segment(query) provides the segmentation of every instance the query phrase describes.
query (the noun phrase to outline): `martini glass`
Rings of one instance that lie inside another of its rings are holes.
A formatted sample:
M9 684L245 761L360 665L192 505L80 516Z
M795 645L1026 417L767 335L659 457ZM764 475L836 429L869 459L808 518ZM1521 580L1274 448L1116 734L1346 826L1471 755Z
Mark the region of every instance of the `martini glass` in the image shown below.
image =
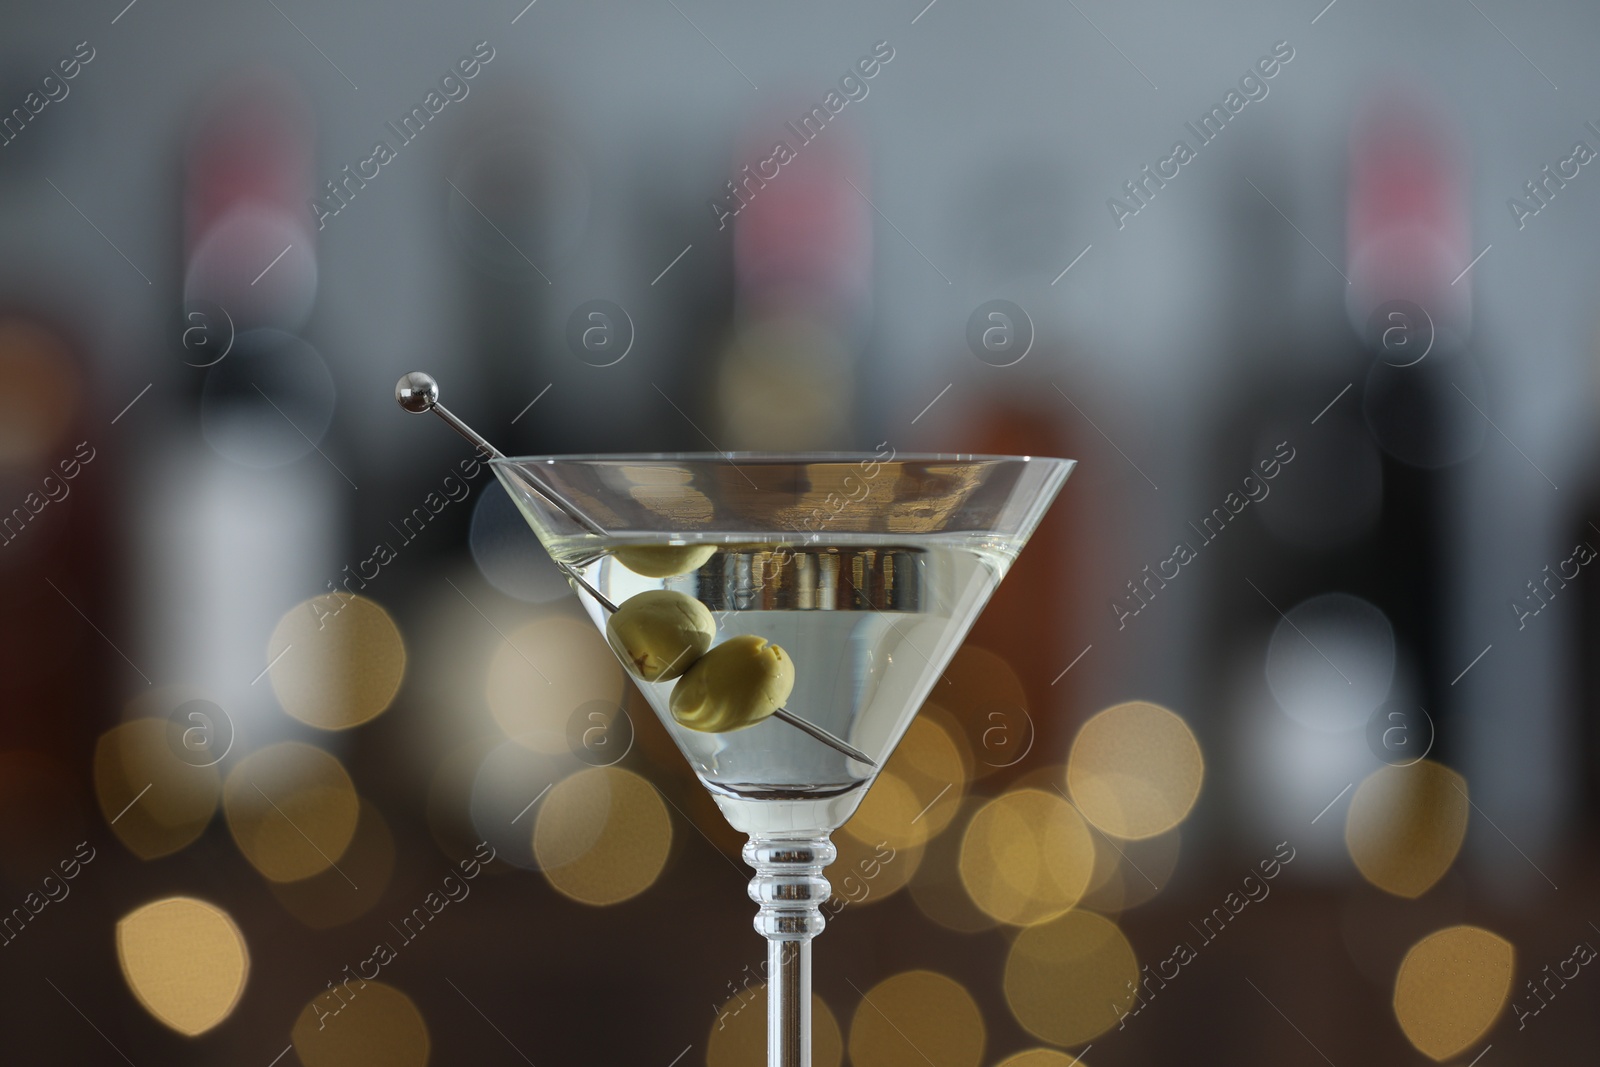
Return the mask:
M700 601L716 621L712 647L749 634L781 647L792 662L794 684L779 712L749 725L712 732L683 726L672 714L671 693L684 680L634 680L730 824L749 837L742 856L755 871L748 893L758 907L754 928L768 940L768 1067L811 1067L811 941L825 926L821 908L832 891L822 871L837 855L829 835L850 817L1073 467L1073 461L1033 457L878 453L736 453L504 457L437 403L437 387L418 374L403 380L398 395L408 410L433 410L492 456L491 467L549 554L568 574L586 611L602 632L617 607L650 590L671 590Z

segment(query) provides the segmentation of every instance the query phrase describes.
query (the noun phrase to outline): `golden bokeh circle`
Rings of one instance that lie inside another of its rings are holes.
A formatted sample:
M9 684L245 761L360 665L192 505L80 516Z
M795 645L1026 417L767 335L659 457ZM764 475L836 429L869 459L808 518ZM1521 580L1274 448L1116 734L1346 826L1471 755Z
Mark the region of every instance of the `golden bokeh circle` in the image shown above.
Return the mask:
M612 819L612 777L604 773L608 768L593 768L576 772L554 785L546 795L557 802L554 806L544 804L535 816L531 844L536 865L564 866L582 859L599 844Z
M343 730L365 723L385 711L395 698L405 673L406 655L403 639L389 614L373 600L350 594L329 594L309 599L288 611L275 627L267 648L271 684L283 709L298 720L322 729Z
M510 631L494 652L488 670L486 694L491 713L507 737L547 755L564 755L572 752L568 726L577 709L597 699L614 703L623 697L626 682L622 667L603 636L588 621L552 614Z
M337 759L321 749L299 742L282 742L257 751L242 759L227 776L223 792L224 811L233 839L252 866L272 882L289 882L312 877L336 865L355 834L360 804L351 779Z
M1114 706L1096 714L1084 724L1073 743L1067 766L1067 787L1080 812L1099 829L1122 839L1138 839L1154 836L1175 827L1187 817L1198 797L1204 777L1204 760L1195 736L1183 719L1159 705L1136 701Z
M978 1006L964 986L947 976L927 970L912 970L889 977L865 993L852 1018L848 1048L853 1067L926 1067L931 1061L941 1067L979 1067L986 1042L986 1029Z
M828 912L830 916L850 905L867 905L887 899L905 887L916 874L922 862L926 846L921 844L897 847L885 841L868 844L852 833L835 833L833 839L837 853L836 859L824 872L832 888Z
M581 770L551 788L539 807L533 834L534 854L547 880L558 892L582 903L600 906L620 903L645 891L657 880L669 856L673 829L664 803L652 782L617 766Z
M1053 1049L1041 1048L1034 1048L1017 1053L1000 1062L996 1067L1089 1067L1082 1059Z
M98 805L113 833L139 858L148 860L178 852L202 835L215 813L221 793L221 778L214 766L195 766L178 757L171 745L169 723L157 718L141 718L120 724L100 736L95 746L93 776Z
M272 894L285 909L309 929L326 930L348 923L370 911L382 898L391 883L396 855L394 840L386 822L375 805L362 797L355 834L338 863L338 869L330 868L303 880L268 884Z
M948 715L961 731L966 751L978 755L971 765L973 778L981 778L1015 762L1017 745L1024 744L1011 734L1028 726L1029 704L1026 688L1016 670L1001 655L969 643L960 647L935 684L927 699Z
M1054 918L1076 905L1088 887L1095 863L1095 847L1088 828L1071 805L1058 795L1027 788L1011 791L987 803L971 820L963 837L958 864L961 879L974 905L998 921L1013 925L1030 925Z
M985 648L968 643L963 645L952 658L930 695L930 699L961 720L986 705L994 703L1027 705L1026 687L1015 670L1004 657Z
M840 830L862 843L874 845L884 841L896 849L921 846L929 837L927 819L918 819L919 810L926 805L910 784L885 767L879 774L850 818Z
M721 1006L709 1032L705 1062L708 1067L750 1067L766 1062L767 1040L766 987L764 982L750 980L755 973L747 969L740 991ZM820 996L812 994L812 1067L840 1067L843 1056L842 1034L836 1018Z
M955 736L959 729L946 713L927 714L927 709L915 717L882 770L884 774L892 774L910 788L919 804L912 817L923 841L941 833L958 811L972 772L971 754Z
M1505 1006L1513 981L1516 953L1510 942L1487 930L1472 925L1457 925L1430 934L1411 947L1400 966L1396 978L1393 1005L1398 1022L1412 1044L1431 1059L1442 1061L1466 1051L1490 1029Z
M1115 923L1090 911L1072 910L1050 922L1021 930L1010 949L1005 966L1003 985L1006 1001L1020 1025L1036 1037L1059 1046L1083 1045L1115 1025L1131 1004L1140 970L1131 945Z
M116 925L116 946L122 973L131 991L150 1014L167 1026L189 1037L204 1033L226 1019L241 998L249 973L249 954L243 936L227 913L214 905L193 898L175 897L152 902L124 916Z
M359 980L337 986L340 993L325 992L306 1005L297 1018L291 1032L292 1044L304 1067L425 1067L429 1060L431 1040L423 1017L410 997L384 982Z
M970 783L976 775L976 763L974 752L960 721L944 707L930 700L924 703L914 721L929 722L939 727L955 747L962 765L961 782Z
M1471 810L1465 778L1436 762L1424 760L1405 766L1385 765L1366 778L1352 795L1346 818L1345 841L1354 864L1371 884L1397 896L1413 899L1423 894L1441 879L1456 859L1465 835Z

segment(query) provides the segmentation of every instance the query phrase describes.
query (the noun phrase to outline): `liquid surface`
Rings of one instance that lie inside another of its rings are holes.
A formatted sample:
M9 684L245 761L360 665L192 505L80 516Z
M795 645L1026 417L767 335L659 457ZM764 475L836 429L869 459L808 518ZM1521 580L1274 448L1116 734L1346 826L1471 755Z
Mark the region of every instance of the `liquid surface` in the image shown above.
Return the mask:
M1020 548L993 537L948 536L856 544L845 538L799 544L752 540L717 542L717 552L695 571L662 579L636 575L609 553L620 547L668 543L658 536L646 539L579 538L550 544L551 552L617 605L649 589L674 589L703 602L717 619L716 645L736 635L753 634L782 647L793 661L796 682L785 708L853 745L883 765ZM848 819L875 775L870 768L775 717L725 734L697 732L676 724L667 708L674 681L648 683L635 680L734 828L749 833L832 830ZM579 591L588 613L603 630L608 612L587 593Z

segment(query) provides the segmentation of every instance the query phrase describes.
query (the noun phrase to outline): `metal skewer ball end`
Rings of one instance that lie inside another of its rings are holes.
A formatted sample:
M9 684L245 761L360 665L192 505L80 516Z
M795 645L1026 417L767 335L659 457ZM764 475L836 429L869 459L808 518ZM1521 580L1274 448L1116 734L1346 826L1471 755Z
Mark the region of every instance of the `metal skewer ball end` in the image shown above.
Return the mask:
M414 413L423 413L431 411L445 421L454 430L487 456L494 459L504 459L506 456L439 402L439 387L435 378L423 372L411 372L398 380L395 391L396 400L404 410Z
M400 378L395 389L396 400L403 409L413 413L423 413L429 411L436 405L439 395L438 383L432 376L422 372L411 372Z

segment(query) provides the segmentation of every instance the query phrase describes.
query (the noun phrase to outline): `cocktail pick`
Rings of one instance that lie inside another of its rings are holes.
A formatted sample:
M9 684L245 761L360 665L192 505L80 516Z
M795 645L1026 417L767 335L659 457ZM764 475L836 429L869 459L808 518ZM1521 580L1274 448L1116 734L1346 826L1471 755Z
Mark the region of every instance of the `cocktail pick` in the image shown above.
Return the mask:
M432 412L484 454L492 459L507 459L505 455L439 402L439 387L435 378L423 372L410 372L398 381L395 391L396 400L404 410L414 413ZM796 715L785 708L779 708L773 716L853 759L876 769L879 765L864 753L826 730ZM607 531L575 505L563 498L552 489L535 481L525 466L521 473L530 481L532 489L552 506L592 533L605 536ZM567 575L609 612L616 613L618 606L587 581L576 569L560 561L555 561Z
M396 399L402 408L413 413L423 413L431 410L484 454L495 459L506 459L506 456L439 402L439 388L436 379L424 372L411 372L400 379L396 386ZM605 536L607 531L575 505L556 494L547 487L539 483L533 474L525 469L522 474L533 483L534 491L591 533Z

